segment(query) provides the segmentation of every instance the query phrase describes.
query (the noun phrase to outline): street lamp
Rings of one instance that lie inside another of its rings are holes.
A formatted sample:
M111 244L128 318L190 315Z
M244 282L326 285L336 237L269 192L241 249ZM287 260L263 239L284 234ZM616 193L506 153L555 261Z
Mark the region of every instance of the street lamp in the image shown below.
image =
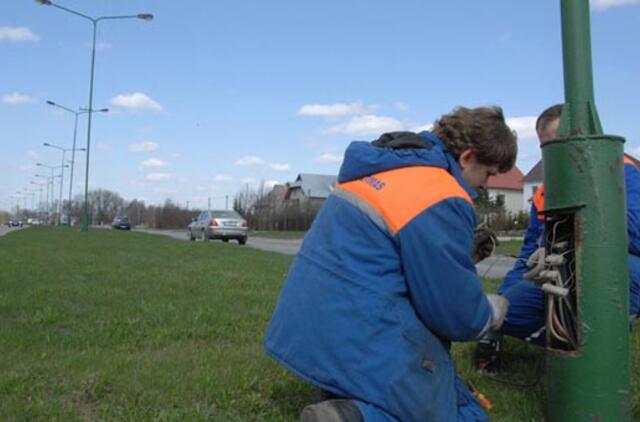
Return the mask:
M90 21L93 26L93 35L89 94L87 139L86 150L85 192L84 200L82 232L88 232L88 184L90 149L91 131L93 104L93 96L94 74L97 28L98 23L103 20L134 19L140 19L145 21L149 21L153 19L153 15L148 13L143 13L135 15L111 16L105 16L94 18L76 11L56 4L49 0L36 0L40 5L52 6Z
M30 184L39 186L39 196L38 211L41 211L42 209L42 185L43 187L44 183L39 183L32 181L30 181Z
M62 151L61 175L60 189L58 209L58 224L61 225L62 223L62 209L63 211L62 202L62 197L64 174L64 167L69 167L65 165L65 156L67 151L72 151L74 156L76 150L79 151L85 151L85 148L78 148L80 149L72 148L65 148L52 144L44 142L43 145L49 147ZM71 197L69 200L69 205L71 202ZM72 163L72 169L73 167L73 161Z
M46 199L44 209L48 211L49 209L50 211L49 200L49 193L50 177L45 175L35 174L35 177L43 179L46 179L46 182L43 184L46 184Z
M47 100L46 103L52 106L57 107L61 109L74 114L75 116L74 128L72 150L72 154L70 174L69 191L68 200L70 205L72 198L72 193L74 170L75 159L76 143L76 139L78 120L79 115L87 113L90 111L87 109L79 108L79 112L49 100ZM107 108L101 108L103 109L94 110L94 112L107 112L110 110ZM87 149L81 149L84 151Z
M54 172L56 169L60 169L63 174L65 166L66 167L70 167L67 165L63 164L59 166L51 166L40 163L36 163L37 166L39 166L47 168L51 170L51 177L50 175L51 183L51 204L50 211L53 212L54 194L54 180L56 176L54 176ZM60 204L58 204L58 209L60 206ZM62 177L62 175L61 175L57 177ZM60 188L62 189L62 184Z

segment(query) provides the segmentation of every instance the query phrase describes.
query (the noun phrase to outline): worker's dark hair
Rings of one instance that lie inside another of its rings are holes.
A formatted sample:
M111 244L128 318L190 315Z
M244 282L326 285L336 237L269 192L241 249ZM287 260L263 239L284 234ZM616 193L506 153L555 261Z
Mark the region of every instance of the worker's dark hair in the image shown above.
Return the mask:
M560 118L563 106L563 104L556 104L544 110L539 116L536 121L536 126L535 126L537 133L543 132L549 124L551 122L556 119Z
M517 153L517 134L509 128L505 121L502 109L496 106L486 107L472 108L458 107L448 114L443 115L440 119L434 122L432 131L444 144L450 153L458 160L462 152L468 149L472 150L480 163L491 166L497 165L500 173L508 172L514 165Z

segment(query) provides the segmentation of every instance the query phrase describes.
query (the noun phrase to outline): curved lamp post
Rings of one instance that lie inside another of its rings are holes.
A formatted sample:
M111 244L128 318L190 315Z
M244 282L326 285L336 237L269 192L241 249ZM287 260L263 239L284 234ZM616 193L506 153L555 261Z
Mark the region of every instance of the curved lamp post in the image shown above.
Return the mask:
M76 140L78 120L79 115L84 114L90 112L86 109L79 108L79 112L49 100L46 101L47 104L61 109L74 114L75 118L74 125L73 142L71 151L72 151L70 174L69 191L68 198L69 204L71 204L72 196L73 178L74 174L75 156L75 150L81 150L76 148ZM107 108L103 108L92 111L95 112L107 112L110 110ZM86 151L86 149L81 149L83 151Z
M148 13L143 13L135 15L109 16L103 16L95 18L65 7L56 4L49 0L36 0L36 2L42 5L51 6L90 21L93 26L93 35L92 52L90 78L88 116L88 122L86 152L85 191L84 199L82 232L88 232L88 184L91 131L93 108L93 96L94 74L97 28L98 23L104 20L139 19L149 21L153 19L153 15Z
M61 225L62 223L62 209L63 211L62 202L63 185L64 177L64 167L68 167L68 165L64 165L65 161L66 152L71 151L74 155L76 150L79 151L86 151L86 148L78 148L80 149L72 148L65 148L49 143L44 142L43 145L49 147L60 150L62 153L61 172L60 191L59 195L58 214L58 224ZM73 169L73 161L71 165Z
M53 212L54 192L54 180L56 176L54 176L54 171L57 169L61 169L62 173L65 167L69 167L68 165L64 164L63 164L59 166L51 166L40 163L36 163L37 166L39 166L47 168L51 170L51 177L50 175L51 183L51 207L50 211ZM61 175L57 176L61 178Z

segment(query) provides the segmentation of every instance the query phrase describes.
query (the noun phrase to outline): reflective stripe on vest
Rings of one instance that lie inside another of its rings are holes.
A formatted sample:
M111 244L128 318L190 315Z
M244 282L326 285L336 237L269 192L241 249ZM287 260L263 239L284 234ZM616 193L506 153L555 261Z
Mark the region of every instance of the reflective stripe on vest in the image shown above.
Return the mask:
M468 194L458 183L454 177L442 168L419 166L412 166L382 172L356 180L337 184L335 194L340 197L355 205L372 218L373 222L393 236L419 214L430 207L446 199L453 198L460 198L472 204L472 200Z
M537 216L539 220L544 220L544 216L542 212L544 208L544 185L540 184L536 190L536 191L533 197L533 203L536 210L538 214Z

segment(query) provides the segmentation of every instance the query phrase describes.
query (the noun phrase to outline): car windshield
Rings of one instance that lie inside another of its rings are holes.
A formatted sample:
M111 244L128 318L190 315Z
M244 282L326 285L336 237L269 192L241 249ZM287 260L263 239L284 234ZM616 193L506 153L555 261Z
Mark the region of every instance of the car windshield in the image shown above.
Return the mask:
M215 218L227 218L238 219L242 219L241 215L234 211L224 210L220 211L213 211Z

